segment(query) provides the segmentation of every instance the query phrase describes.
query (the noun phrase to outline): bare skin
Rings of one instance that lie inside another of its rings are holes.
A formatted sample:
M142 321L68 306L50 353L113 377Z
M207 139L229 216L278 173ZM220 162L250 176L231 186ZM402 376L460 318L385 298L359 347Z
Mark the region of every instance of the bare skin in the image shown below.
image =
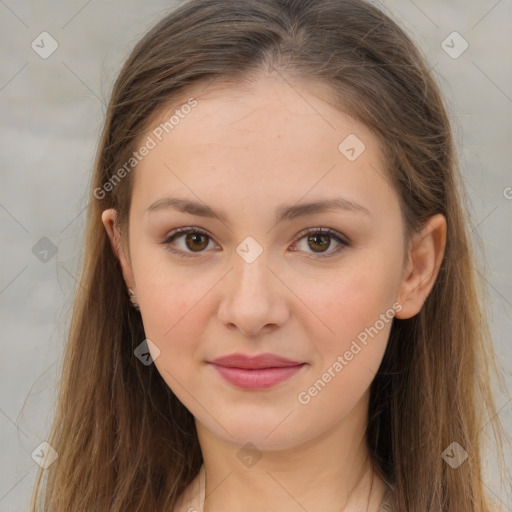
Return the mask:
M409 246L405 243L398 196L387 178L377 140L367 128L326 102L312 84L290 82L265 74L251 87L190 88L198 104L135 168L129 224L129 245L120 237L114 210L105 210L102 219L121 264L126 285L135 291L147 336L161 352L154 362L166 383L195 417L206 470L207 512L246 511L376 511L387 489L382 479L372 470L364 434L368 418L369 387L382 361L392 321L376 323L390 309L399 318L410 318L419 312L437 277L445 245L446 221L442 215L433 216ZM224 380L209 362L234 352L254 355L268 352L306 363L294 376L266 390L242 389ZM363 208L335 209L276 222L278 207L341 197ZM180 212L170 207L147 209L167 196L194 201L224 214L211 218ZM351 133L366 145L364 151L352 162L337 146ZM348 362L345 355L359 335L372 325L380 329ZM262 457L250 468L236 454L250 441ZM306 228L332 228L343 242L331 236L309 240ZM208 236L182 234L165 243L174 228L201 227ZM263 250L250 264L235 250L239 247ZM318 379L329 380L319 392L307 392ZM347 363L340 372L332 369L340 354ZM163 110L152 128L170 116ZM170 252L169 247L182 251L182 256ZM331 378L323 377L330 367Z

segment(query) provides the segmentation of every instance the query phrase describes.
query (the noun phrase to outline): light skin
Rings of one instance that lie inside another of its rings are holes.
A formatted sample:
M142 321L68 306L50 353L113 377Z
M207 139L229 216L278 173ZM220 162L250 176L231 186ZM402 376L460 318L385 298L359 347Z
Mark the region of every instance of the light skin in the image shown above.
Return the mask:
M135 291L147 337L161 350L154 363L173 392L194 415L206 470L207 512L235 512L243 502L245 512L268 510L376 511L386 491L385 483L371 467L364 435L368 419L369 387L382 361L392 322L388 322L308 404L298 402L298 393L308 390L351 345L360 333L371 326L396 303L400 305L397 318L410 318L419 312L437 277L445 245L446 223L443 215L432 216L408 246L405 241L398 196L387 178L378 141L367 128L322 99L321 87L310 83L286 80L276 75L262 74L250 88L229 86L189 89L199 103L135 168L129 223L129 245L122 237L112 208L101 217L121 266L126 285ZM307 364L291 378L267 390L242 390L224 380L207 361L236 352L254 355L269 352ZM367 209L332 210L275 222L278 207L342 197ZM168 196L194 201L224 214L210 219L164 207L149 212L147 207ZM337 147L350 134L355 134L367 148L352 162ZM251 264L235 251L249 235L263 251ZM261 458L250 468L236 456L248 441L257 447ZM176 227L202 227L208 237L180 235L166 246L163 242ZM306 228L332 228L348 246L331 236L309 239ZM163 110L153 124L152 129L171 114ZM168 245L189 255L183 258L168 251Z

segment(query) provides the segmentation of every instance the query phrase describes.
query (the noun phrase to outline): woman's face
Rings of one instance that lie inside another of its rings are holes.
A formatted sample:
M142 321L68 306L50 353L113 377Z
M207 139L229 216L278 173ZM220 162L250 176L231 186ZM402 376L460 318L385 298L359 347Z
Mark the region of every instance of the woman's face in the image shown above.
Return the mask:
M136 292L147 339L152 341L156 367L167 384L202 425L222 439L242 445L249 440L261 449L284 449L317 437L361 409L384 353L394 313L401 310L400 294L403 277L404 237L398 197L387 180L377 140L366 128L319 98L311 88L264 75L250 88L189 89L197 102L189 108L177 106L158 119L140 142L149 147L133 171L133 193L129 221L129 261L121 255L125 280ZM239 369L244 364L235 359L230 363L238 369L212 364L213 360L234 354L253 356L267 354L293 361L284 368L269 370L279 364L270 360L259 361L266 369ZM333 202L331 208L305 205L321 202ZM177 228L190 228L191 233L173 236Z

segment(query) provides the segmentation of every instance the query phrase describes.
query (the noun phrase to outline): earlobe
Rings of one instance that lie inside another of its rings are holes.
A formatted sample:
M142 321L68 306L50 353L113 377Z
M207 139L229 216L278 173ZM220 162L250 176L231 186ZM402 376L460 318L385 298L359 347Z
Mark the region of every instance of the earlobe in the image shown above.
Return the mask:
M126 285L129 288L135 289L135 284L131 264L124 251L120 230L117 221L117 211L111 208L103 211L102 216L102 222L108 235L114 255L119 260Z
M446 218L440 214L436 214L427 221L420 233L415 236L404 271L398 300L402 305L402 309L396 314L396 318L405 319L410 318L419 312L433 287L439 272L443 258L446 242Z

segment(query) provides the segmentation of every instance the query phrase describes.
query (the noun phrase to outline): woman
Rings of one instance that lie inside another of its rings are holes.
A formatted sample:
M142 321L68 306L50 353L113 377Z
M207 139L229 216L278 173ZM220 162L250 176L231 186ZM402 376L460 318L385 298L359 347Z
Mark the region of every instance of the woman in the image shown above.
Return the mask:
M448 512L491 510L482 480L482 414L484 402L497 434L501 434L489 381L494 361L477 283L451 129L441 94L422 56L400 27L379 9L359 0L219 0L188 0L157 24L135 47L114 85L94 171L81 285L76 300L63 373L61 394L49 444L60 454L50 468L41 510L175 511L294 510Z

